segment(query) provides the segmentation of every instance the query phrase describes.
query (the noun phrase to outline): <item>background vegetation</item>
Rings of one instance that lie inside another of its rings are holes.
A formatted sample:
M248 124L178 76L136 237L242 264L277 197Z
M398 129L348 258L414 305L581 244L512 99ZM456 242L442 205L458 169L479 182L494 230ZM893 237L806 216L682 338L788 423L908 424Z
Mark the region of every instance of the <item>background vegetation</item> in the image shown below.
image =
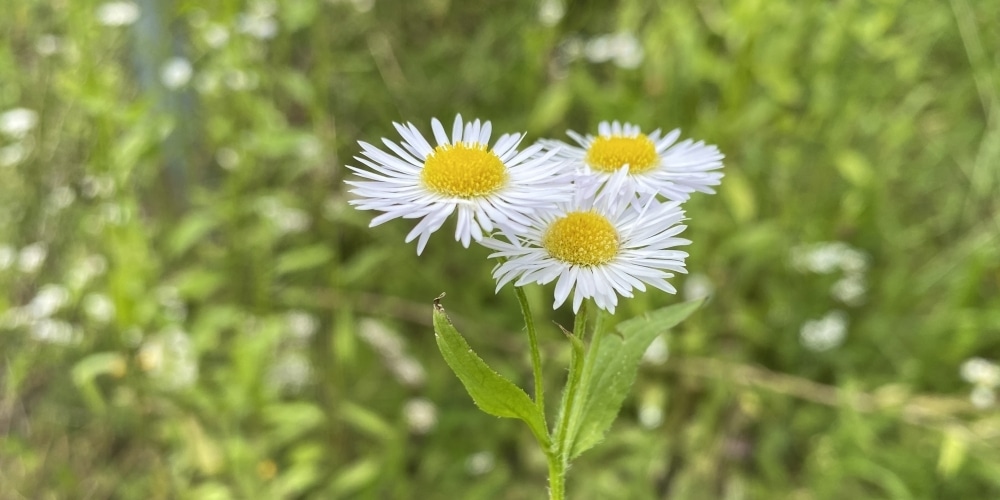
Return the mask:
M571 498L894 498L1000 498L1000 414L991 406L992 374L981 362L975 406L959 370L970 357L1000 358L1000 13L993 0L713 0L664 2L379 0L250 2L142 0L124 5L71 0L23 0L5 5L0 21L0 114L0 158L0 498L542 498L545 466L523 425L480 414L442 362L432 339L429 302L442 291L457 323L482 354L527 388L530 371L513 293L494 295L485 248L463 249L440 234L420 258L404 240L405 220L367 229L371 214L350 210L343 182L359 141L395 136L391 121L412 121L425 131L434 115L491 118L497 131L528 131L529 140L594 129L601 119L621 119L714 142L728 156L719 195L696 197L688 204L691 276L676 281L687 295L713 294L707 305L668 337L669 359L653 353L607 442L576 462L568 483ZM567 359L565 340L554 326L542 327L547 369L556 380ZM540 325L571 322L565 310L550 312L551 289L530 288ZM680 299L650 292L621 306L622 318Z

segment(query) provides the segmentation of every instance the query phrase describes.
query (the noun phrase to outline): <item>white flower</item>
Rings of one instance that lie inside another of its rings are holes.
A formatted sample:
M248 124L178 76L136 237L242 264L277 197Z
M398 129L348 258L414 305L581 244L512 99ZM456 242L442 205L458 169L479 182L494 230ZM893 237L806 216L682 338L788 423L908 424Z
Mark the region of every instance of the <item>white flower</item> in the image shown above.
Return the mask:
M820 319L807 321L800 329L800 340L806 348L816 352L823 352L840 346L845 338L848 320L847 315L840 311L832 311Z
M542 0L539 7L538 16L539 20L544 26L551 27L556 25L564 16L565 12L565 8L561 0Z
M91 293L84 298L83 305L84 311L89 318L99 323L106 323L114 317L115 313L115 306L111 299L104 294L96 293Z
M415 398L408 401L404 406L403 412L408 427L414 434L423 435L430 431L437 424L437 410L433 403L426 399L422 398Z
M15 108L0 114L0 132L12 138L22 138L36 126L38 122L38 113L33 110L25 108Z
M22 248L19 253L18 260L18 266L21 271L25 273L33 273L37 271L44 262L47 256L47 248L42 242L37 242Z
M1000 386L1000 365L980 357L975 357L967 360L960 366L960 374L964 381L977 385L993 388Z
M34 298L29 303L25 308L29 315L36 319L40 319L49 317L60 310L68 301L70 297L68 290L63 286L50 284L42 287Z
M72 325L64 321L45 318L32 323L30 329L29 334L32 339L41 342L62 345L77 343L81 340L81 333Z
M996 403L996 393L992 388L980 385L974 387L970 394L970 401L976 408L985 409L993 407Z
M637 125L607 121L599 123L598 136L589 135L583 136L573 131L566 132L579 146L574 146L560 141L544 140L540 142L548 149L558 149L556 157L569 160L578 172L606 181L624 166L630 167L625 189L641 194L656 193L674 201L686 201L693 192L715 193L711 186L720 184L723 175L720 171L724 157L714 145L707 145L701 141L695 142L690 139L678 142L681 132L676 129L661 137L659 128L648 135L642 133Z
M111 2L107 2L99 6L96 13L99 22L106 26L125 26L133 23L140 17L140 9L134 2L128 1L115 1Z
M622 168L595 197L593 188L585 186L579 188L573 201L562 204L557 212L533 214L531 226L517 238L509 242L491 238L480 243L497 251L489 256L507 259L494 268L493 274L498 283L497 289L514 280L514 286L523 286L529 283L545 284L556 280L554 309L559 307L575 289L572 309L577 313L584 298L593 298L597 306L613 313L619 296L632 297L634 288L645 292L645 283L669 293L676 293L675 288L666 281L674 272L685 273L684 260L688 253L670 248L690 244L689 240L675 237L687 227L679 224L685 218L678 202L660 203L650 197L638 209L631 206L639 201L632 197L618 196L628 176L628 169Z
M193 74L193 68L190 62L186 59L182 57L173 57L163 64L160 70L160 80L167 89L175 90L187 85Z
M490 121L463 123L460 115L455 119L450 140L439 120L432 119L433 134L437 145L432 148L413 124L393 124L404 140L399 144L383 139L391 154L364 142L360 142L363 157L354 158L372 170L347 166L366 181L348 181L359 199L349 201L359 209L385 212L372 220L371 227L396 218L421 219L407 236L406 243L418 239L417 254L422 252L430 235L439 229L453 213L457 219L455 238L467 248L472 240L479 241L496 227L506 232L520 233L529 222L528 216L540 210L554 209L557 203L569 199L573 187L562 173L562 165L551 160L553 153L538 155L543 147L537 145L518 152L522 134L504 134L497 139L492 150L488 148L492 127Z

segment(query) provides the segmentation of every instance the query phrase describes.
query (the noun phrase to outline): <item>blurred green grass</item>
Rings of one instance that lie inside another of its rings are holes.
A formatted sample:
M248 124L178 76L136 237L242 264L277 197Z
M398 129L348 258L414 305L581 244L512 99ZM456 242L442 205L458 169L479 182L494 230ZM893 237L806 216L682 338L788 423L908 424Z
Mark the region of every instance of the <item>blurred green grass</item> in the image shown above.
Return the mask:
M27 107L39 118L23 137L0 135L0 349L0 498L539 498L544 492L545 468L525 428L478 413L435 351L430 330L430 301L442 292L462 331L485 357L525 387L531 375L515 299L507 289L494 296L485 249L462 250L444 234L420 256L403 242L407 221L367 229L370 214L350 210L343 182L359 141L394 136L391 121L411 121L426 132L431 116L493 119L495 131L527 131L530 140L592 130L601 119L627 120L649 129L682 127L686 135L717 144L728 157L721 192L688 202L691 271L715 290L709 304L670 336L668 362L646 367L608 441L578 461L568 477L570 498L992 498L1000 496L1000 415L972 406L958 368L970 357L1000 358L1000 13L992 0L768 1L566 2L563 16L540 17L544 2L365 1L212 2L144 0L135 25L102 25L97 2L26 0L7 6L0 20L0 111ZM839 240L867 255L864 301L851 306L830 295L838 276L803 272L790 262L796 247ZM630 33L643 49L638 68L587 60L587 43L611 33ZM841 345L819 352L800 340L800 327L832 310L844 311L848 329ZM568 354L555 326L540 331L550 380L559 378ZM572 321L565 311L550 312L551 289L528 289L541 326ZM190 61L191 77L172 90L161 83L163 65L171 55ZM624 302L620 318L678 300L655 291Z

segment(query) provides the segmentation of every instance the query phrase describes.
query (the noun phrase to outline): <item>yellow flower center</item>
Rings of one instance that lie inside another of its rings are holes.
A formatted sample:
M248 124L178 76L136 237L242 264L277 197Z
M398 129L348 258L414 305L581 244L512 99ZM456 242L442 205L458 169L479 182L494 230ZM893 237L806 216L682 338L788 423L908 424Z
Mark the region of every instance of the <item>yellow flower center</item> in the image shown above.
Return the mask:
M508 179L507 168L497 155L487 149L486 145L475 143L457 143L457 144L437 146L425 161L420 177L425 187L439 194L451 197L469 198L485 196L496 191L505 185Z
M577 211L569 213L551 224L543 235L541 243L551 256L561 261L580 266L592 266L607 263L617 255L620 245L618 233L612 223L603 216L591 211Z
M635 137L626 137L618 135L597 137L588 149L585 161L592 168L599 171L610 173L618 170L625 165L629 165L629 174L646 172L654 168L658 163L659 158L656 151L655 144L645 134L640 134Z

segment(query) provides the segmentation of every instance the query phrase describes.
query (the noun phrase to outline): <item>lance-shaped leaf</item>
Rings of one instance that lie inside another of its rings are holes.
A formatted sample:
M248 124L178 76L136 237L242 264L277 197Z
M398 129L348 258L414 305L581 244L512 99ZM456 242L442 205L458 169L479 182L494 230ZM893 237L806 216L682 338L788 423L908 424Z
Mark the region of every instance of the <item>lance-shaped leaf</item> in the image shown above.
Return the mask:
M447 364L460 380L475 403L482 411L498 417L515 418L525 421L543 446L548 446L548 437L543 414L524 391L489 367L472 349L459 332L455 329L438 300L435 299L433 317L436 342Z
M616 328L620 335L604 335L595 353L590 353L583 370L584 378L581 389L583 397L579 403L579 417L576 421L578 428L571 430L570 437L573 445L563 448L569 450L569 459L574 458L600 442L614 421L634 381L642 355L657 336L678 324L699 308L703 301L697 300L666 307L620 323Z

